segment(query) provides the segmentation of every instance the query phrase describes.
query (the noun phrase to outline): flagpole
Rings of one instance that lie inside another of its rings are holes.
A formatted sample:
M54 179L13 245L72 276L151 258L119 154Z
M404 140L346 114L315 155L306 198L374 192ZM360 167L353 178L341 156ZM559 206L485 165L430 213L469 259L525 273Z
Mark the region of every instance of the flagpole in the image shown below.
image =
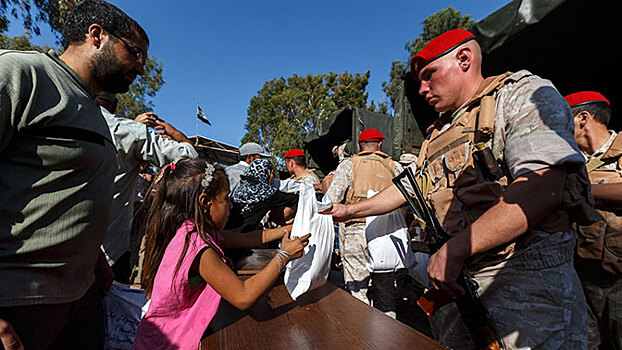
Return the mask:
M196 144L198 145L199 136L198 133L198 118L195 117L195 126ZM198 104L197 105L198 107Z

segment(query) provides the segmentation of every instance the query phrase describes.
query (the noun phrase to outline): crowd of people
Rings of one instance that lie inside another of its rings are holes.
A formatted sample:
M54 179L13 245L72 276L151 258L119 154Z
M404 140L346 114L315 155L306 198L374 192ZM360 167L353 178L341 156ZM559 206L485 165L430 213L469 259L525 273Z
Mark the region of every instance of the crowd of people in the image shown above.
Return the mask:
M137 328L133 349L195 349L223 300L242 310L250 308L279 278L289 262L302 256L312 232L297 238L289 238L302 186L310 186L334 203L325 213L335 220L345 291L396 319L397 304L411 284L418 282L397 250L399 265L371 268L367 217L399 212L422 240L423 220L404 208L407 200L392 180L406 169L412 169L435 218L450 236L429 258L424 287L455 299L465 292L457 277L464 273L472 283L500 344L507 349L622 349L622 220L617 214L622 207L622 143L609 127L611 104L600 92L584 91L562 96L551 82L524 70L483 78L481 47L469 31L453 29L432 40L410 60L411 73L420 84L419 92L438 113L418 154L404 153L396 161L382 151L383 130L365 129L357 136L357 154L345 155L344 144L334 145L333 152L340 165L321 179L307 164L308 155L296 147L281 156L290 178L280 178L270 155L260 144L249 142L239 148L240 162L227 168L201 159L188 137L154 113L139 114L134 120L116 117L117 94L126 92L136 77L143 74L150 39L139 24L118 8L102 0L87 0L67 17L63 32L65 50L60 54L0 50L0 341L4 349L95 349L105 347L103 299L113 282L141 285L151 303ZM434 339L454 349L471 349L477 346L455 303L447 303L428 318ZM260 272L244 280L236 275L232 261L243 248L274 247L276 254ZM413 184L405 180L400 185L415 197Z

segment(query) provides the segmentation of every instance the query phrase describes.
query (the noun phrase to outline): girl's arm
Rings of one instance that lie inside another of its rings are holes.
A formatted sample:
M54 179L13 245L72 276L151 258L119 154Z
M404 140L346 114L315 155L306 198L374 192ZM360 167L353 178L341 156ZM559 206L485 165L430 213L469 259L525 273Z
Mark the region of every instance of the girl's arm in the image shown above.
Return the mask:
M293 225L288 225L279 228L271 229L259 230L243 234L238 234L226 232L220 232L223 239L220 245L224 248L250 248L257 247L263 244L277 240L289 235Z
M218 293L226 300L238 309L245 310L252 306L268 289L274 282L281 273L281 266L285 266L286 262L281 254L277 254L264 269L257 274L245 280L241 280L222 260L218 254L212 249L206 249L200 254L199 272L203 279ZM287 237L283 237L281 244L282 249L292 256L293 260L302 256L304 247L308 244L309 233L307 235L291 240Z

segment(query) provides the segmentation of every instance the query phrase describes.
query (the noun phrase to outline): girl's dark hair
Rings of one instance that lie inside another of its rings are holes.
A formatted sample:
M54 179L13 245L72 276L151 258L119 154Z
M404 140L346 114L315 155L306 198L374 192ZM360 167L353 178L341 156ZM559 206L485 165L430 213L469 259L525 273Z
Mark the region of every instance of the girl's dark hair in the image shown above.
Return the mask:
M115 34L133 40L137 40L135 32L139 34L142 39L149 43L149 39L143 28L135 21L117 7L107 2L98 0L88 0L76 7L69 15L62 29L63 39L63 43L65 48L71 44L83 42L90 26L93 24L98 24L108 31L112 31Z
M210 201L229 186L227 175L221 166L215 165L213 177L207 188L203 189L201 182L205 177L207 162L200 159L184 159L174 162L174 171L170 165L163 168L161 177L155 187L155 196L151 205L145 229L146 243L145 259L142 277L142 285L150 296L153 287L154 279L166 249L176 232L185 221L191 221L194 225L197 233L208 246L214 248L211 239L207 237L206 232L213 232L215 228L210 216L203 213L198 201L199 194L205 193ZM190 234L186 236L184 247L175 271L176 275L188 247ZM220 254L219 249L214 250Z

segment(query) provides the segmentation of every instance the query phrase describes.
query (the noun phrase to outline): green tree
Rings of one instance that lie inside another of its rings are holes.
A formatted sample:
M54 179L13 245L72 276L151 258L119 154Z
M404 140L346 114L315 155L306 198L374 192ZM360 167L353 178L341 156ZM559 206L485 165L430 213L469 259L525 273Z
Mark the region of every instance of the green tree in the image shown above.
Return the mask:
M412 56L418 52L430 41L439 35L447 31L455 29L463 29L467 30L473 26L476 22L466 13L463 17L461 12L452 7L448 7L430 16L423 20L423 29L421 34L413 40L405 45L405 49L409 51L409 57Z
M392 63L389 82L382 82L382 89L385 93L390 102L390 107L393 109L395 105L397 96L396 97L398 86L400 83L402 75L406 72L406 64L400 60L392 61Z
M405 72L410 58L419 51L430 41L439 35L449 30L458 29L469 29L476 23L467 13L463 16L461 12L451 7L449 7L429 16L423 20L423 29L419 36L405 44L405 49L409 54L405 61L398 60L392 62L392 64L389 81L382 83L383 90L391 103L391 108L393 108L396 97L399 81Z
M67 14L76 6L86 0L0 0L0 34L6 31L10 22L10 16L14 19L21 19L25 30L40 35L40 29L39 24L42 23L49 25L52 30L56 35L60 43L60 32Z
M136 78L127 93L118 95L119 103L116 113L116 115L132 119L139 114L153 110L154 105L151 99L153 98L165 82L163 74L163 67L162 62L149 55L145 63L145 74Z
M368 70L364 75L357 73L353 75L347 72L340 74L333 73L303 76L293 75L287 79L283 77L266 82L263 86L250 101L250 105L247 111L248 117L245 125L246 133L242 138L242 142L256 142L264 144L269 152L279 157L292 148L302 148L304 136L316 128L318 123L335 114L344 108L350 106L354 108L366 108L368 95L365 91L370 75Z
M25 51L34 51L45 52L54 48L47 46L43 47L34 45L31 42L31 34L26 30L24 36L20 36L10 37L0 33L0 49L18 50Z
M42 47L31 44L31 33L40 34L40 24L48 24L58 40L55 45L59 46L62 41L61 29L68 14L79 4L86 0L0 0L0 49L49 51L51 48L60 53L61 49L47 46ZM136 79L127 93L119 95L119 103L117 114L124 117L132 118L141 113L154 110L152 100L164 83L163 66L161 61L149 56L146 61L145 68L145 75ZM10 37L3 34L8 28L10 17L14 19L21 19L25 32L23 36Z

